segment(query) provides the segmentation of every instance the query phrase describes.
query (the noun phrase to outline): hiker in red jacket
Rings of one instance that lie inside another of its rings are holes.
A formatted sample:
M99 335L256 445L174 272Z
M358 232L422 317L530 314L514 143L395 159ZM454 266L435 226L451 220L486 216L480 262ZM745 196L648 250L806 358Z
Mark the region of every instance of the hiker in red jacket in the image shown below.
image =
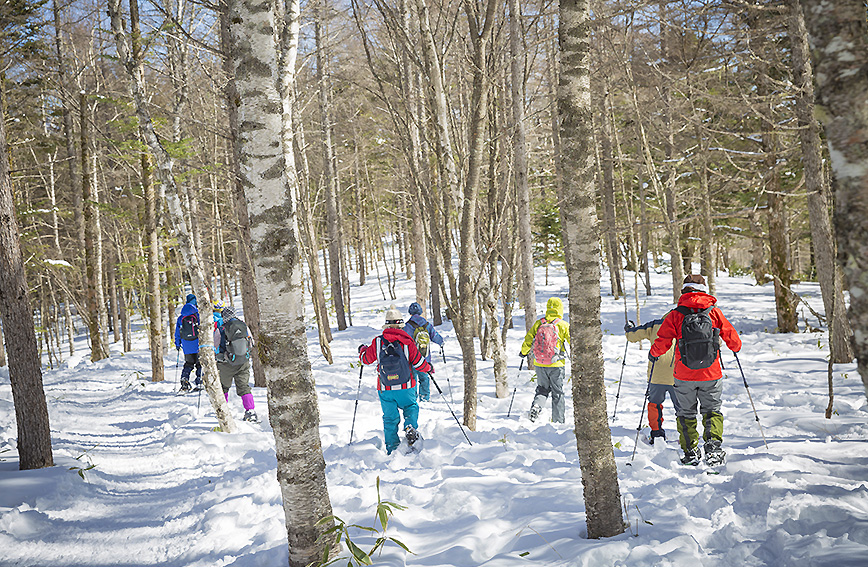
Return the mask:
M403 413L405 437L410 447L418 438L418 422L417 385L414 370L433 374L433 368L419 352L412 337L402 329L403 321L400 313L393 304L386 312L386 323L382 334L375 337L370 345L362 344L358 346L360 361L366 365L376 362L378 370L377 387L383 413L384 433L387 453L391 454L399 445L398 427Z
M722 464L726 453L721 449L723 429L723 416L721 412L722 374L719 352L719 337L734 352L739 352L742 344L737 332L716 306L717 299L707 293L705 278L700 275L690 275L685 278L677 308L667 315L649 352L649 360L656 363L659 357L666 353L675 339L676 347L674 372L675 390L678 408L676 412L680 444L684 454L680 462L687 465L699 465L699 440L697 426L697 404L702 415L705 462L710 465Z

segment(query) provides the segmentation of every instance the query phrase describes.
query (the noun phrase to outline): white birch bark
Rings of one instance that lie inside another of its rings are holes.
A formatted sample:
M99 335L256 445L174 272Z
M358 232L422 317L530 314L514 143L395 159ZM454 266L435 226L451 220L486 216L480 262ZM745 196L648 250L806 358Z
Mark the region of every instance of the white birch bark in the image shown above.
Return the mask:
M561 212L564 223L565 256L569 285L569 311L572 352L571 363L575 428L586 510L588 538L610 537L623 533L625 527L621 511L620 495L610 429L607 422L602 350L602 335L600 317L600 241L595 201L593 140L590 87L590 12L588 0L561 0L559 16L559 38L561 61L558 107L561 120L560 135L563 178L563 204Z
M239 1L231 0L228 4L230 47L228 55L233 62L238 116L240 128L236 152L247 200L256 285L259 293L261 327L257 346L268 384L269 421L273 427L278 465L277 475L283 501L291 567L303 567L321 558L323 543L316 541L329 525L315 526L316 522L331 514L320 436L317 398L308 355L304 315L301 247L296 206L298 186L292 147L292 105L288 90L293 84L299 25L299 3L293 0L284 5L258 0Z

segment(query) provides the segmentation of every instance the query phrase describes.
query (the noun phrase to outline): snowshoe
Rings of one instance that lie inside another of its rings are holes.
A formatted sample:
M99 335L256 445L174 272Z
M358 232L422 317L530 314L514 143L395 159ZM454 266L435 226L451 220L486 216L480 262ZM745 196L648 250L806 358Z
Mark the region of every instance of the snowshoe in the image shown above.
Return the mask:
M705 454L704 461L707 466L714 467L724 464L726 453L721 449L720 442L716 440L705 443Z
M409 424L405 429L405 436L407 443L408 447L413 447L414 443L420 438L418 431Z
M191 385L188 379L183 379L182 378L180 387L179 392L187 392L191 391Z
M203 383L201 379L202 378L197 378L194 383L193 385L192 392L198 392L204 389Z
M541 407L533 403L529 412L529 418L531 422L534 422L539 416L541 412Z
M246 410L242 419L244 421L255 423L259 422L257 415L254 410Z
M700 455L696 452L686 452L680 461L683 465L690 466L698 466L700 463Z
M650 435L648 442L650 445L654 445L655 439L662 439L665 443L666 439L665 432L662 428L657 430L651 430Z

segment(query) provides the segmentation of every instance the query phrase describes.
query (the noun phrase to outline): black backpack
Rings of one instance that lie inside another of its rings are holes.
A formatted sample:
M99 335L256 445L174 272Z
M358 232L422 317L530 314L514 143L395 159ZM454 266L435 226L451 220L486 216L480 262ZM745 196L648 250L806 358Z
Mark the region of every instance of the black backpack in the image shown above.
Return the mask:
M385 338L381 338L378 356L379 374L381 385L392 387L399 386L408 383L412 377L412 373L409 362L404 352L403 345L400 341L389 342Z
M197 313L193 313L185 316L181 319L180 336L181 340L193 341L198 339L199 318Z
M239 367L249 360L250 354L250 343L248 337L248 330L246 324L237 318L234 318L224 323L223 328L223 333L225 337L225 350L222 361L230 365Z
M687 368L698 370L710 367L717 359L719 348L719 329L714 327L710 316L713 306L694 312L685 306L680 306L675 309L684 315L681 330L682 337L678 341L678 345L681 361Z

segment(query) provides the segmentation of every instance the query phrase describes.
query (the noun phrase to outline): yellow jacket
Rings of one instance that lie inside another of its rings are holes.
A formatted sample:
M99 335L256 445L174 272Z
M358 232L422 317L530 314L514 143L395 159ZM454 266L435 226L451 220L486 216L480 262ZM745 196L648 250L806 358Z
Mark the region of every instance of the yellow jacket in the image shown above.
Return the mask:
M563 304L561 300L555 297L548 300L546 308L546 316L536 321L526 335L520 351L522 356L527 355L532 349L533 341L539 328L544 320L551 322L556 319L561 319L556 325L558 332L558 337L557 350L562 353L565 352L565 344L570 342L569 324L562 319L563 315ZM565 359L561 358L548 365L544 364L535 363L536 366L549 367L561 367L565 366Z
M651 377L651 383L655 384L670 385L674 385L673 370L674 372L673 361L675 352L674 343L669 350L659 358L653 366L654 373ZM626 337L629 342L640 342L644 339L649 341L653 344L657 337L657 333L666 316L634 328L626 332ZM650 360L648 363L648 373L650 373L652 368Z

